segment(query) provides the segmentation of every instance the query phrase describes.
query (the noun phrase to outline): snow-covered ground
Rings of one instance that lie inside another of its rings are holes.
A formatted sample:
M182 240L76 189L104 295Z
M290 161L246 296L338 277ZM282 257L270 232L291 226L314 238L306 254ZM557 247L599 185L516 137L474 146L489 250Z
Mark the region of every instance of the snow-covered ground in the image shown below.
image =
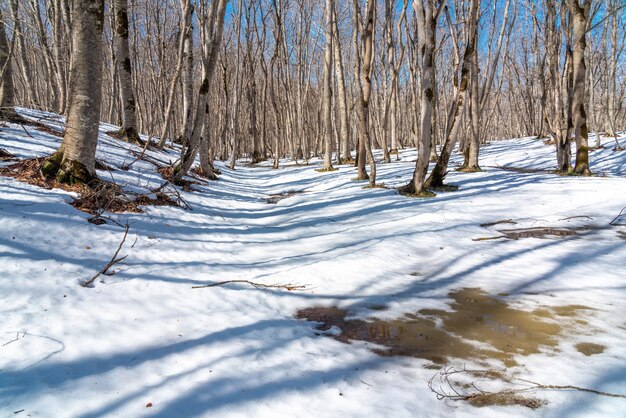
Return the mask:
M605 397L577 391L539 391L531 394L549 403L535 411L518 406L476 408L464 402L437 399L426 384L436 371L425 367L428 361L405 357L378 357L362 341L347 345L316 331L314 323L293 318L299 309L315 306L339 306L357 317L395 318L425 308L449 309L449 291L478 286L492 295L507 293L506 301L523 309L578 304L594 308L579 331L561 337L557 349L516 359L519 365L508 371L526 379L550 385L573 385L614 393L626 394L626 241L610 223L626 205L626 152L612 152L613 139L602 138L607 148L591 152L592 170L605 176L585 178L501 170L501 166L549 170L553 167L554 148L530 138L494 142L482 149L482 173L464 174L451 171L448 181L461 187L458 192L443 192L433 199L407 199L391 189L364 189L349 165L330 173L315 172L316 165L288 165L276 171L266 167L239 167L233 171L218 163L222 180L193 186L199 191L180 193L193 210L171 207L146 207L144 213L108 214L119 223L130 224L129 239L119 255L128 255L111 276L101 276L92 289L79 286L107 263L120 242L124 229L112 222L97 226L86 221L90 216L71 207L72 194L61 190L46 190L0 176L0 416L64 417L353 416L425 417L474 416L626 416L626 399ZM26 126L0 126L0 146L22 159L54 152L61 139ZM471 239L497 235L498 226L483 228L481 223L513 218L518 227L591 225L596 227L576 237L478 241ZM99 171L99 175L131 190L144 191L164 182L149 162L136 161L128 171ZM103 134L116 128L103 125L97 158L118 169L136 159L127 151L133 147ZM408 181L414 167L415 150L405 150L399 162L378 165L379 181L394 188ZM239 279L269 284L288 283L307 286L305 290L271 291L235 284L194 290L192 286ZM607 346L602 354L586 357L574 347L584 340ZM266 204L269 195L291 191L304 192L274 204ZM26 114L54 124L53 115L22 110ZM176 159L176 152L149 154L164 162ZM452 359L452 366L476 366L470 362ZM387 305L386 311L371 311L372 305Z

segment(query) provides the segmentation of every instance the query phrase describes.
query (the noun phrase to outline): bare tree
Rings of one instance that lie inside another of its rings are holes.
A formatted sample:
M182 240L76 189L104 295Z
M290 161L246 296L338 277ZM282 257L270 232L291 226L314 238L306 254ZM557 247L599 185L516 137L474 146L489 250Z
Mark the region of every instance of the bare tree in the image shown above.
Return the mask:
M430 155L430 149L432 142L432 115L434 103L435 85L435 56L437 23L446 1L439 1L437 5L434 0L415 0L414 5L418 28L417 42L419 42L418 50L422 51L421 80L421 119L420 128L421 136L418 151L418 156L412 180L402 189L403 193L414 195L425 195L425 185Z
M201 134L204 127L204 122L208 109L208 95L215 70L221 41L223 32L226 7L229 0L213 0L209 6L208 14L202 13L203 17L200 25L201 29L202 49L202 82L199 89L195 115L193 122L188 125L185 130L185 139L189 145L179 165L175 168L174 181L180 181L184 175L188 172L194 162L200 148Z
M572 60L573 74L572 105L571 109L574 128L574 133L576 145L576 161L574 169L574 173L582 175L590 175L589 161L587 115L585 110L586 76L586 64L585 59L586 39L590 16L591 6L591 0L582 0L582 4L579 0L569 0L569 9L571 14L573 27L573 44L574 46Z
M128 4L128 0L114 0L115 20L115 35L114 40L117 62L117 68L119 79L122 106L123 124L120 130L120 134L126 141L138 144L142 143L136 128L136 104L133 90L132 73L132 65L129 50L129 33Z
M326 38L326 42L324 58L323 105L324 142L324 171L333 171L332 161L333 143L332 108L332 87L333 73L332 69L333 43L334 13L333 0L326 0L325 14L326 18L326 29L325 34Z
M371 148L370 121L370 100L372 88L372 67L374 56L374 37L376 0L367 0L366 11L362 22L362 16L358 0L354 0L354 24L355 76L357 88L357 112L359 131L359 147L357 157L358 170L357 179L362 180L369 179L370 186L376 186L376 163ZM366 158L370 164L370 174L368 175L365 169ZM361 33L361 42L356 41Z
M5 29L4 20L1 10L0 11L0 69L1 73L0 98L0 120L14 120L18 118L17 114L14 107L14 94L13 75L11 63L11 57L13 53L14 42L10 46L7 40Z
M95 156L98 137L102 92L104 0L82 0L74 2L72 10L73 31L72 36L72 49L74 53L71 68L71 95L64 139L58 151L49 158L42 168L44 174L57 177L59 181L66 183L82 183L89 184L95 177Z

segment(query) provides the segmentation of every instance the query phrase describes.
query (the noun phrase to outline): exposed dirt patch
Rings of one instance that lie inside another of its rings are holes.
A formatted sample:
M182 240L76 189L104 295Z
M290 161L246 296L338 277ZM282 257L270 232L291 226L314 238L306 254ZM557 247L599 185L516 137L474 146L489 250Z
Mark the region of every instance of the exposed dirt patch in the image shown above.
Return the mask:
M157 168L157 172L160 173L165 180L172 182L174 174L174 166L168 165L163 167ZM195 184L199 184L198 182L187 180L183 178L172 183L181 187L185 191L189 192L196 191L192 186Z
M55 178L51 179L46 178L41 171L41 168L46 159L42 158L36 158L23 160L5 167L0 168L0 175L13 178L19 181L38 186L46 189L59 188L67 191L81 193L88 189L88 187L84 185L70 185L59 183Z
M294 196L300 194L305 193L302 191L288 191L286 192L269 195L267 202L269 204L276 204L280 201Z
M584 231L589 231L592 227L585 226L583 227L575 227L571 228L563 227L548 227L526 228L516 229L500 230L499 232L503 234L503 236L509 239L516 240L523 238L537 238L562 237L575 236Z
M517 365L516 357L547 351L554 351L564 328L581 326L575 323L576 316L590 308L578 305L542 309L531 312L511 307L502 299L491 296L476 288L465 288L448 294L453 300L449 310L423 309L392 321L374 319L368 320L347 319L349 312L335 307L317 307L298 311L296 317L320 323L316 328L324 332L335 326L341 330L341 335L333 335L337 340L347 343L354 340L371 342L385 347L373 349L376 353L386 356L404 355L425 359L437 364L446 364L449 358L470 359L479 361L492 359L499 360L507 367Z
M516 406L514 405L523 406L532 409L537 409L545 405L545 401L530 397L526 397L513 393L487 393L475 395L467 399L470 404L476 407L495 406Z
M596 354L600 354L604 352L606 348L606 346L598 344L592 343L580 343L576 345L576 349L581 353L587 356L595 355Z
M27 159L0 169L0 175L13 178L19 181L47 189L56 188L71 192L78 193L79 197L74 199L71 205L82 211L93 215L100 214L105 211L116 213L125 212L139 213L143 211L140 206L152 205L157 206L178 206L180 205L165 193L159 192L152 197L144 194L129 194L125 192L117 185L101 180L96 181L89 185L81 184L75 184L71 185L59 182L56 178L48 178L43 175L40 168L46 159Z

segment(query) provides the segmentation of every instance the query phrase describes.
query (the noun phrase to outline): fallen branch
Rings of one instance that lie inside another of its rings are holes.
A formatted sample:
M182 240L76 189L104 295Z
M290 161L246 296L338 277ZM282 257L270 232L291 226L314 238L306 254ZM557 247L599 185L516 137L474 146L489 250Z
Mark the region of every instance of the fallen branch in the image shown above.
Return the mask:
M562 221L575 219L580 218L584 218L589 220L593 220L593 217L588 216L584 215L580 215L578 216L573 216L560 219L556 222Z
M286 284L266 284L258 283L247 280L230 280L204 285L193 286L192 289L196 289L214 287L225 285L225 284L238 283L248 284L258 289L283 289L289 291L298 290L302 290L306 289L306 285Z
M585 388L580 387L571 385L546 385L523 379L519 378L514 379L533 385L529 390L536 389L545 389L568 390L573 390L595 394L608 397L613 397L626 399L626 395L621 394L617 394Z
M626 398L626 395L605 392L571 385L547 385L519 378L511 378L498 371L490 370L475 370L446 368L433 376L428 382L428 387L436 396L438 400L447 399L455 401L466 401L480 405L506 404L510 405L514 404L528 407L533 409L542 406L542 401L536 399L519 396L528 392L540 390L572 390L596 394L602 396L621 398ZM475 383L451 382L451 377L458 374L465 375L512 384L516 381L524 383L527 387L507 389L495 392L489 392L478 388ZM434 381L438 377L439 385Z
M488 223L483 223L479 225L482 227L488 227L497 225L502 224L517 224L517 222L516 222L511 219L506 219L504 220L500 220Z
M620 212L609 224L613 226L622 226L626 225L626 223L616 222L617 221L623 216L624 216L624 212L626 211L626 207L624 207Z
M506 238L504 239L508 238L504 235L499 235L501 236L485 237L473 238L472 241L484 241L501 239Z
M106 274L109 269L114 265L122 261L127 258L127 255L122 257L118 258L117 257L124 244L128 234L129 228L129 224L125 224L125 230L124 235L118 247L110 261L95 275L90 279L84 282L80 285L83 287L87 287L91 285L101 274Z
M3 344L2 343L2 347L6 346L25 337L26 336L26 332L24 330L22 333L22 337L20 337L20 333L19 330L16 334L16 338L7 342Z

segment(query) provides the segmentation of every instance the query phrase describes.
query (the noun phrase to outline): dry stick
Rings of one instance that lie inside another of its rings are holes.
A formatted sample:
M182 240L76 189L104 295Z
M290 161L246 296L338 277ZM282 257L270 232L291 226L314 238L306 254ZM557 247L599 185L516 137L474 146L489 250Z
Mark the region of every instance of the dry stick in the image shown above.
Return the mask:
M122 261L127 258L127 255L119 258L117 256L124 244L128 234L129 228L129 224L125 224L125 230L123 238L120 243L117 249L112 258L107 265L103 268L95 275L91 279L86 281L81 284L82 287L87 287L91 285L101 274L105 274L112 266Z
M534 388L530 389L546 389L569 390L573 390L585 392L592 393L603 396L611 397L622 398L626 399L626 395L610 393L571 385L546 385L523 379L519 378L515 378L517 380L534 385Z
M6 346L25 337L26 336L26 332L22 332L22 336L20 339L20 334L19 330L16 334L16 338L3 344L2 343L2 347Z
M626 399L626 395L610 393L571 385L546 385L531 381L519 378L511 378L517 380L534 386L520 389L511 389L494 392L489 392L481 390L472 383L472 386L478 391L475 393L469 393L463 394L458 392L450 380L450 376L455 374L470 373L482 374L484 376L489 376L488 370L470 370L464 369L458 370L449 368L434 375L428 382L429 389L436 395L438 400L446 399L455 400L469 400L481 396L513 395L541 389L572 390L580 391L610 397L622 398ZM438 375L441 381L445 383L454 394L445 391L441 386L437 390L434 386L434 380ZM511 379L501 374L501 380L511 383Z
M624 213L624 212L626 209L626 207L624 207L620 212L609 224L614 226L618 226L625 225L624 223L614 223L620 218L621 218Z
M499 235L501 236L485 237L473 238L472 241L482 241L495 240L505 238L509 238L505 235Z
M493 226L500 224L517 224L516 222L511 219L506 219L504 220L500 220L488 223L483 223L478 226L484 227L488 227Z
M584 215L580 215L578 216L572 216L560 219L557 222L559 221L570 220L574 219L583 218L591 220L594 218L589 216Z
M229 281L224 281L206 285L193 286L192 289L206 288L213 287L221 286L226 284L235 283L242 283L251 285L256 288L285 289L289 291L296 290L302 290L306 288L306 285L284 284L266 284L258 283L247 280L227 280Z

